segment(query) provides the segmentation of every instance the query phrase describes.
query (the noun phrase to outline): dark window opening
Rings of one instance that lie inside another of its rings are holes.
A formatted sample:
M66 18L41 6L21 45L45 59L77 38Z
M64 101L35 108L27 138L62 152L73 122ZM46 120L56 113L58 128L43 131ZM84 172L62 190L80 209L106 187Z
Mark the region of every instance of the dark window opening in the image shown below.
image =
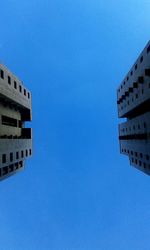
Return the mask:
M28 150L26 150L26 158L28 155Z
M22 92L22 87L23 86L19 85L19 91Z
M15 169L18 169L19 167L18 161L16 164L15 162Z
M17 89L17 83L18 82L14 81L14 88Z
M31 156L32 151L30 148L29 153Z
M14 168L14 165L12 164L10 165L9 166L9 172L13 172Z
M2 163L6 163L6 154L3 154L2 157Z
M147 48L147 53L149 53L150 51L150 44Z
M16 152L16 159L19 159L19 152Z
M8 83L11 84L11 78L12 77L8 76Z
M146 155L146 159L149 160L149 155Z
M12 163L13 159L13 153L10 153L10 160Z
M3 175L9 174L8 173L8 167L7 166L2 168L3 170Z
M143 154L141 153L140 152L140 157L143 158Z
M22 149L21 154L22 159L24 156L24 151Z
M143 60L143 56L141 56L140 61L141 64Z
M3 80L4 78L4 72L1 68L0 72L0 76Z
M24 89L24 94L26 97L26 89Z
M5 125L10 126L17 127L17 120L16 119L5 116L2 115L2 124Z
M137 63L135 66L135 70L137 70Z
M30 99L30 93L28 91L28 99Z
M22 168L23 166L23 161L20 161L19 163L19 167Z

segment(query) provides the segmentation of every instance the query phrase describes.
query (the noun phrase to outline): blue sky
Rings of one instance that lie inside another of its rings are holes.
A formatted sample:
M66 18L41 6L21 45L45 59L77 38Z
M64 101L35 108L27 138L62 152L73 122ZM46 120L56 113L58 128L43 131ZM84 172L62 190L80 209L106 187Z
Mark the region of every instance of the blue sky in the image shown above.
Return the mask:
M118 123L116 103L116 89L119 84L149 39L149 28L150 18L149 11L150 5L149 1L128 0L124 1L118 0L101 1L95 0L66 0L62 1L30 0L23 1L13 0L6 0L1 3L1 13L0 60L12 71L23 80L26 86L32 91L33 103L33 157L26 162L26 170L0 183L1 204L0 213L0 250L125 250L150 250L149 236L150 224L150 201L149 197L150 181L148 176L130 166L127 158L119 154L119 150L117 129Z

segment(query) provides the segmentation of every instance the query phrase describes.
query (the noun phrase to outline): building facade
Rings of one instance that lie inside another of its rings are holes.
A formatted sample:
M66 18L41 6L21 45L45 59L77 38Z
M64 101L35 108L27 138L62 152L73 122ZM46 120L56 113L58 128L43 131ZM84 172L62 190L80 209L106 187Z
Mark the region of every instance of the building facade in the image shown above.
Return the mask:
M125 122L119 124L119 135L120 153L124 154L128 156L131 165L144 172L150 176L150 40L144 49L121 83L117 91L118 118L125 118Z
M11 175L18 172L24 168L24 160L32 155L32 132L31 128L25 128L25 121L31 121L32 117L31 100L31 94L29 90L24 86L22 82L5 67L0 63L0 181Z

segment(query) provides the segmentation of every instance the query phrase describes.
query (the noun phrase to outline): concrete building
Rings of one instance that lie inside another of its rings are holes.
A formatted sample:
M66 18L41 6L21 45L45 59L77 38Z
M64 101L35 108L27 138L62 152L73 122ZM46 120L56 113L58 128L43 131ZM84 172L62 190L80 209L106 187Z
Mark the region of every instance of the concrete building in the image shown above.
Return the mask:
M26 158L32 155L32 133L31 128L25 128L25 121L31 121L32 116L31 111L31 93L24 87L22 82L5 67L0 64L0 180L1 180L17 172L18 172L24 168L24 162Z
M120 153L127 155L129 158L131 165L146 173L150 175L150 40L134 64L121 83L117 91L117 96L118 114L119 118L125 118L125 122L121 123L119 126L119 135L120 149Z

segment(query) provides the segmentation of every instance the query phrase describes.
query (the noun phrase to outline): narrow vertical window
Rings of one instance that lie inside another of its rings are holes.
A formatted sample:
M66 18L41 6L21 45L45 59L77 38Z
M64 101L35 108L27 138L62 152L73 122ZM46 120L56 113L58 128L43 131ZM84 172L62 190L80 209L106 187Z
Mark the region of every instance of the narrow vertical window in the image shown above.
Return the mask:
M22 91L22 87L23 86L19 85L19 90L21 94Z
M2 163L6 163L6 154L3 154L2 157Z
M0 76L3 80L4 78L4 72L1 68L0 72Z
M13 153L10 153L10 160L12 163L13 159Z
M11 86L11 78L12 77L8 76L8 82Z
M14 88L17 89L17 83L18 82L14 81Z

